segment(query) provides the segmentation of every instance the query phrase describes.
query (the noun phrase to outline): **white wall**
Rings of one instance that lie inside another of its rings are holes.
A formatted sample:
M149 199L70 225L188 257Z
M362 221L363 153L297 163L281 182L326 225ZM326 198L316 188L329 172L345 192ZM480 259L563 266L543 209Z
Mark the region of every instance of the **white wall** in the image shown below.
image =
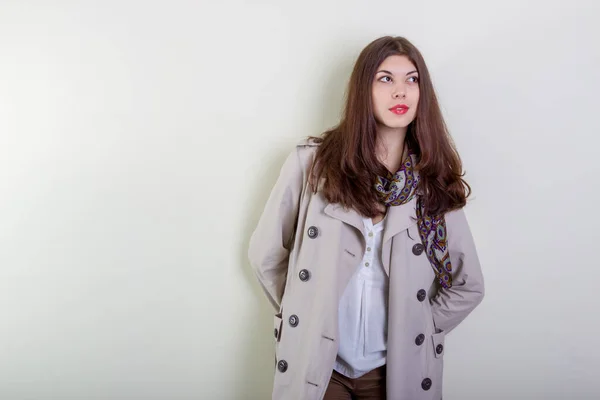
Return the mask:
M347 79L358 51L381 34L405 35L421 49L431 70L451 130L459 147L474 194L467 211L486 275L487 299L448 339L444 399L600 399L600 359L598 301L593 292L600 281L598 196L600 192L598 95L600 54L599 3L594 1L282 1L0 1L0 400L170 399L269 399L273 372L271 311L245 259L248 240L285 156L302 136L317 134L337 122Z

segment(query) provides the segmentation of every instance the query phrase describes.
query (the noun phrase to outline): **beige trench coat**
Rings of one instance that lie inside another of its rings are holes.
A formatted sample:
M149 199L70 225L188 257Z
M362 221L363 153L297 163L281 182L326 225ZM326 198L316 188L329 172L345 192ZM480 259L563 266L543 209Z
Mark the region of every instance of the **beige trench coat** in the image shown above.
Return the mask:
M317 148L311 141L302 141L287 158L250 241L249 250L250 262L265 293L275 308L274 327L276 366L272 399L277 400L319 400L323 398L331 376L338 349L338 302L351 277L358 268L365 251L362 217L358 213L327 202L320 192L314 194L307 186L307 175ZM382 263L389 279L387 354L387 400L441 400L445 335L457 326L481 301L484 295L484 281L474 243L463 209L446 213L449 251L454 271L452 289L438 289L433 269L424 252L414 245L420 242L415 218L415 200L404 205L389 208L383 235Z

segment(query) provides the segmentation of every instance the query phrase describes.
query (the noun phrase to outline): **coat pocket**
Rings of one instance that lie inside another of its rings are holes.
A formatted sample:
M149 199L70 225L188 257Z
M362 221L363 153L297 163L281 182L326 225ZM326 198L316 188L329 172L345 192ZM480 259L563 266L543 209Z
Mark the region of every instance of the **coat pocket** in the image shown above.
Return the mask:
M431 344L427 352L428 356L428 377L431 381L432 385L428 393L429 399L442 399L443 377L443 367L444 361L443 356L444 352L445 330L431 335ZM432 352L434 356L431 356Z
M445 349L445 343L444 345L445 339L445 332L444 331L440 332L439 332L432 335L432 339L433 351L436 358L440 358L443 356Z

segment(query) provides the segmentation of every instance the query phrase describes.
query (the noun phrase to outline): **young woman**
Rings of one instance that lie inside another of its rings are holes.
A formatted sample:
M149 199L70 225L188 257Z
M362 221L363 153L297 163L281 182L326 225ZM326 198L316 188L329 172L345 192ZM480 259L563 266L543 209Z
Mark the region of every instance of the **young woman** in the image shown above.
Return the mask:
M423 56L409 41L401 37L382 37L369 44L359 55L350 79L344 115L338 126L319 136L302 141L287 158L250 241L249 258L264 291L277 312L274 318L276 365L273 399L289 400L336 399L440 400L442 396L442 371L445 335L455 328L483 299L484 283L475 246L463 209L471 190L463 178L462 164L446 128Z

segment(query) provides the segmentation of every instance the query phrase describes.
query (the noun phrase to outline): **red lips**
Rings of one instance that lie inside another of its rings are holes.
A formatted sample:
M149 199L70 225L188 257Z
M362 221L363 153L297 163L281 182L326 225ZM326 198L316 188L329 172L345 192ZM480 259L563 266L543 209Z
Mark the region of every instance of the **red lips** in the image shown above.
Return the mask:
M408 111L409 107L407 105L403 104L399 104L390 108L389 110L394 113L399 115L404 114Z

